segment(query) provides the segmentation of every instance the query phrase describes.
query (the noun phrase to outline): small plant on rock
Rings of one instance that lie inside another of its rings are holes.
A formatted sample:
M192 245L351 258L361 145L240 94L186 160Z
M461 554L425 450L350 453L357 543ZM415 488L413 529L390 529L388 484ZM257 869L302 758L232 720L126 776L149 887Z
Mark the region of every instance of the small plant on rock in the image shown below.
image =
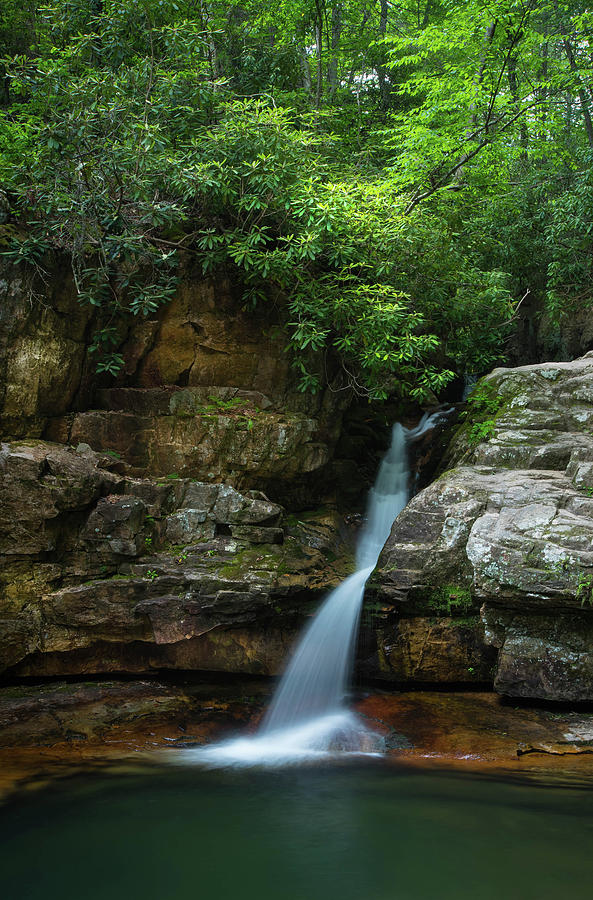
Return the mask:
M593 574L586 575L581 572L577 585L576 594L576 598L581 600L581 607L588 605L593 607Z
M488 441L493 435L495 431L495 422L492 418L483 422L474 424L471 428L468 435L468 445L473 448L484 441Z
M468 399L466 410L463 414L463 418L474 421L468 433L468 445L473 448L483 441L488 441L495 432L495 417L504 404L504 400L498 393L495 386L490 382L486 381L478 384Z
M485 419L495 416L500 410L504 404L504 399L499 395L495 386L490 381L482 381L476 387L469 396L467 402L467 409L464 415L465 417L480 418Z

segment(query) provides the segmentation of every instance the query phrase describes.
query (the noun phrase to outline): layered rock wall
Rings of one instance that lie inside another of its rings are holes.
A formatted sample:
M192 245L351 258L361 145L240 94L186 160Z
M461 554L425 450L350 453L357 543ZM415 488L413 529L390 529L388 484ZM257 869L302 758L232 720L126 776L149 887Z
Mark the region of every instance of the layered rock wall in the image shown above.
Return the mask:
M269 674L279 671L294 635L321 596L352 569L351 538L330 502L336 476L360 482L354 461L341 466L334 461L346 396L330 388L316 397L299 394L288 359L281 312L273 307L244 311L238 291L226 280L208 281L186 269L176 300L152 319L122 323L118 340L125 365L115 383L95 374L95 357L89 350L97 313L79 305L65 264L56 259L46 281L30 270L7 269L0 278L0 592L0 670L8 677L144 671L163 668ZM444 473L411 501L398 519L367 591L359 665L366 676L396 683L493 683L498 691L514 696L565 701L593 700L593 355L575 361L497 370L477 385L465 420L448 449Z
M286 515L282 507L255 491L242 494L228 485L203 483L187 479L136 479L113 472L114 460L87 450L77 450L41 441L0 445L0 670L19 676L142 671L158 668L217 670L269 674L277 671L306 612L348 573L351 565L347 533L340 536L340 518L330 510L310 514L302 520Z
M323 481L339 437L346 396L329 388L315 396L300 394L290 362L282 310L271 301L257 310L244 310L239 290L223 277L210 281L186 267L175 300L150 319L125 319L118 323L118 347L125 364L116 379L96 375L97 354L92 352L92 335L101 323L97 311L79 304L66 260L55 259L44 276L21 266L3 268L0 276L0 436L5 439L38 438L73 446L86 442L95 451L108 451L120 458L132 477L175 475L213 482L223 481L241 489L262 489L281 498L309 503Z
M455 612L451 625L473 637L466 664L472 675L491 663L495 689L507 695L550 700L593 701L593 353L573 362L496 370L478 385L467 420L452 443L449 458L451 468L412 501L396 521L374 577L375 603L385 605L386 624L380 632L379 652L385 677L398 677L405 667L405 654L397 652L409 630L408 615L423 621L437 612L440 629L446 612ZM451 641L455 654L459 644Z
M332 499L331 465L346 403L345 393L329 389L314 396L300 394L291 365L281 305L271 300L256 310L244 310L239 288L223 277L207 279L186 264L175 300L152 317L117 322L117 348L125 363L117 378L96 374L97 354L92 351L93 334L103 323L100 311L79 304L67 258L44 260L45 271L16 265L0 271L0 588L0 670L8 677L180 668L269 674L279 669L296 630L320 595L349 571L350 557L342 522L331 508L316 513L310 509Z

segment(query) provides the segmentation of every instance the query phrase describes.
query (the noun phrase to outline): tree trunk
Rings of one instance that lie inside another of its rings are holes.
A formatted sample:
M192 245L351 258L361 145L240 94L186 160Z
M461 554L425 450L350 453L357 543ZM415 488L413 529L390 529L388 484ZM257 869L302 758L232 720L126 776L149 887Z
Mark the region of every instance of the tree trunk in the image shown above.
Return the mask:
M593 149L593 124L589 108L589 102L582 84L572 45L569 39L565 25L560 13L557 0L554 0L554 8L558 18L559 29L563 39L563 45L570 69L579 85L577 91L585 126L589 146Z
M5 107L9 106L11 101L10 92L10 79L4 66L0 64L0 107Z
M510 91L513 99L516 111L520 110L520 100L518 87L517 70L517 61L515 55L509 55L507 70ZM528 132L526 123L523 118L520 123L520 143L522 150L521 156L525 158L528 145Z
M488 27L485 32L484 41L485 46L480 59L480 65L473 82L476 87L480 86L484 79L488 50L493 40L497 25L497 20L494 20ZM466 133L467 140L471 140L471 136L475 133L478 125L478 112L475 102L471 107L471 114L469 127ZM470 150L467 153L463 154L456 172L455 181L459 184L462 180L464 175L465 165L473 155ZM488 127L488 122L486 122L486 131Z
M423 19L421 24L421 28L424 29L428 26L429 20L429 16L431 5L431 0L427 0L425 8L424 13Z
M316 108L320 107L323 90L323 73L322 64L323 42L323 10L321 6L320 0L316 0L315 5L316 9L315 36L317 60L316 95Z
M357 55L353 54L352 62L350 70L348 75L347 82L349 88L353 83L356 72L357 59ZM370 17L370 10L366 9L363 14L363 18L360 25L359 30L359 37L361 37L364 31L366 24Z
M328 90L331 97L335 96L338 86L338 55L342 26L342 4L341 0L334 0L331 13L331 32L330 47L331 51L330 60L328 68Z
M381 109L386 110L389 105L389 90L387 85L386 70L382 63L376 66L379 85L380 99ZM379 34L382 39L386 35L388 16L388 0L380 0L380 13Z
M543 44L541 53L542 59L540 74L540 80L542 85L539 90L539 94L541 98L541 112L540 116L541 130L539 134L539 139L545 141L547 137L546 132L547 112L546 103L548 96L548 88L546 83L548 75L549 45L547 41Z
M213 81L219 78L220 74L220 70L216 45L211 31L209 27L210 13L207 3L201 0L200 5L200 14L202 26L207 35L208 52L210 67L210 76Z
M313 91L309 58L304 47L299 49L299 55L301 66L303 87L311 99L313 96Z

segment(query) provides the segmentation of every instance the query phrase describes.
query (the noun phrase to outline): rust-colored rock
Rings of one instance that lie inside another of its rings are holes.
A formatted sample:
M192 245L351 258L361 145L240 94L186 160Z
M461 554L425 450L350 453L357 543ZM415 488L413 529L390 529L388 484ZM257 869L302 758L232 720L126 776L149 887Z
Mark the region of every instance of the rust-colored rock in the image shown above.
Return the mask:
M381 678L399 683L447 683L452 684L475 683L491 683L496 659L496 650L487 644L484 637L484 627L478 616L457 619L452 617L430 618L418 616L398 619L397 624L377 631L378 661Z
M566 770L572 766L583 771L593 771L593 713L566 710L560 713L544 709L511 706L493 693L456 692L452 693L418 691L413 693L372 694L358 704L357 709L372 727L373 721L392 730L387 742L395 759L428 760L434 763L453 763L469 767L500 766L518 773L536 766L551 768L561 766Z
M179 741L206 741L232 727L237 728L254 714L254 705L242 700L240 691L210 684L177 685L145 680L141 681L99 681L76 684L61 682L50 684L0 688L0 748L47 746L66 743L108 749L104 742L111 740L122 742L143 740L154 747L155 731L167 735L170 742L172 732ZM249 686L249 693L257 693L262 689L257 685Z

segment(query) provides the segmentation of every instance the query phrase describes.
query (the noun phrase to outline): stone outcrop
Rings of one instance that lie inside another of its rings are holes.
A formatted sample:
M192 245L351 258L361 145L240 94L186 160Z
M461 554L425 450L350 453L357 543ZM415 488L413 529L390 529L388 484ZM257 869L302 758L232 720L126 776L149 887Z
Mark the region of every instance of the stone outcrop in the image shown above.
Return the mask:
M74 295L71 281L64 273L67 264L56 261L51 271L42 280L33 268L3 265L0 269L0 437L39 437L50 417L65 413L74 406L80 388L87 355L88 335L93 316L92 310L77 303Z
M180 478L136 479L121 473L119 460L81 446L78 450L42 441L1 445L0 458L0 670L27 676L179 668L264 673L277 672L306 611L350 570L351 560L345 529L340 537L340 518L330 510L309 514L299 521L258 491L240 493L229 485Z
M590 701L593 695L593 353L573 362L496 370L478 385L468 418L451 444L450 463L455 466L413 499L396 521L374 577L375 603L384 605L386 625L380 632L378 651L386 677L396 677L414 651L403 655L397 648L406 644L407 617L451 616L473 632L472 654L467 657L472 674L492 663L495 689L507 695L551 700Z
M300 393L290 356L281 299L246 311L239 287L222 276L207 280L186 261L175 300L151 317L117 322L116 347L124 362L118 377L96 374L97 354L91 351L93 336L103 323L100 310L79 304L68 259L57 256L43 260L44 272L34 266L2 266L0 273L0 439L5 441L0 452L0 670L7 678L181 669L267 674L279 671L298 628L323 594L351 570L349 536L331 504L340 469L333 460L348 397L329 388L314 396ZM331 360L319 361L331 382ZM330 505L325 510L310 512L322 502Z
M280 305L272 303L248 311L243 308L240 289L223 277L209 281L186 264L175 300L149 319L123 318L117 325L116 346L124 365L117 377L96 374L98 356L92 349L92 336L101 325L100 312L78 302L67 259L55 258L46 262L45 276L31 268L4 266L0 272L0 439L42 439L75 446L84 442L94 450L118 455L124 470L133 477L176 475L207 481L224 481L240 489L261 489L282 500L297 498L307 505L327 480L326 471L335 451L347 397L329 388L315 396L300 394L287 350L288 338Z
M121 459L126 471L135 476L172 475L229 482L240 488L264 487L277 482L284 482L316 472L331 460L329 443L319 440L320 421L300 413L274 410L268 397L252 391L242 391L236 388L183 388L170 387L158 389L133 388L103 391L99 396L105 407L54 418L45 430L51 440L75 446L87 442L93 449L107 451Z

